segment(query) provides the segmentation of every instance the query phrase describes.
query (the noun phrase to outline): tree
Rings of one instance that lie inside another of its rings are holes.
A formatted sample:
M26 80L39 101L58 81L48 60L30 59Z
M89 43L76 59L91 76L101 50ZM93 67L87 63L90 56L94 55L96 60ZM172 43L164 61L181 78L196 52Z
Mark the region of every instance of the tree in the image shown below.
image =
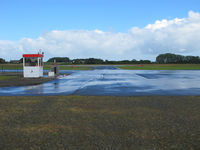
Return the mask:
M74 64L85 64L85 59L73 59L71 62Z
M55 59L56 61L57 62L68 62L66 63L70 62L70 59L67 57L52 57L54 58L50 58L47 62L54 62Z
M196 64L200 63L200 58L197 56L186 56L185 59L186 64L187 63L191 63Z
M123 60L119 62L121 63L119 64L130 64L132 62L128 60Z
M165 54L160 54L160 55L156 57L156 62L162 64L177 63L175 64L180 63L200 63L200 58L197 56L184 56L175 54L167 53Z
M0 58L0 64L6 63L4 62L6 61L2 58Z
M19 63L23 63L23 59L22 57L19 61Z
M151 64L151 61L149 60L140 60L139 63L142 64Z
M87 59L85 59L85 64L103 64L105 62L101 59L91 58Z

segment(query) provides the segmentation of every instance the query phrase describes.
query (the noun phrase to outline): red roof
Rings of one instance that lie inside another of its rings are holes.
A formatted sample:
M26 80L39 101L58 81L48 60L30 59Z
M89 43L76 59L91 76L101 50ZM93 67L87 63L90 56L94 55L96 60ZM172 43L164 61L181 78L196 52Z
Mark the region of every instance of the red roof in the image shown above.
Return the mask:
M23 54L23 57L44 57L44 55L42 54Z

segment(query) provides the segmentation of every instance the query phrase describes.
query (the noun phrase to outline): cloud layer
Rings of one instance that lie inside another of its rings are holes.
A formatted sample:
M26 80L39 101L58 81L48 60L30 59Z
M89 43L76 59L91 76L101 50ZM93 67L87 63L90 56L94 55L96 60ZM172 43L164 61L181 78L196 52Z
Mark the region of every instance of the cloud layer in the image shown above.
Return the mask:
M46 59L57 56L66 56L72 58L87 58L92 57L112 60L133 59L148 59L155 60L155 58L158 54L170 52L171 53L176 53L184 55L200 55L200 13L196 13L192 11L190 11L187 18L176 18L172 20L159 20L152 24L148 24L145 28L132 27L128 33L124 33L106 32L98 30L71 30L61 31L53 30L55 31L46 32L41 35L36 39L28 38L23 38L18 41L8 41L0 40L0 57L4 58L8 60L13 59L19 59L23 53L36 53L40 49L44 50Z

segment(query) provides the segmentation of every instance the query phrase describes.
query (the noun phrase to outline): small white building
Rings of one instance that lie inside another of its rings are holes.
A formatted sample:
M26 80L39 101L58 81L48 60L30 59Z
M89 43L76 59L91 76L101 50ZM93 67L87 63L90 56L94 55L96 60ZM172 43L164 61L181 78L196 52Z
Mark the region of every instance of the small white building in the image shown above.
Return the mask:
M44 55L39 53L37 54L23 54L23 74L25 78L35 78L42 77L43 75L43 59Z

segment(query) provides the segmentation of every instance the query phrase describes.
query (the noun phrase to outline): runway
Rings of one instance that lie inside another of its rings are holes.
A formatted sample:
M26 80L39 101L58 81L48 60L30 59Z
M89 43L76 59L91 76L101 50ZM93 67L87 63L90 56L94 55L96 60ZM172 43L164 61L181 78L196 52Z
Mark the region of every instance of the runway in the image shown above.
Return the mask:
M160 95L171 95L175 96L192 95L200 95L200 70L137 70L122 70L114 68L99 68L89 71L71 71L72 74L40 85L19 87L8 87L0 88L0 96L11 96L26 95L30 96L51 95L78 95L111 96L127 96Z

